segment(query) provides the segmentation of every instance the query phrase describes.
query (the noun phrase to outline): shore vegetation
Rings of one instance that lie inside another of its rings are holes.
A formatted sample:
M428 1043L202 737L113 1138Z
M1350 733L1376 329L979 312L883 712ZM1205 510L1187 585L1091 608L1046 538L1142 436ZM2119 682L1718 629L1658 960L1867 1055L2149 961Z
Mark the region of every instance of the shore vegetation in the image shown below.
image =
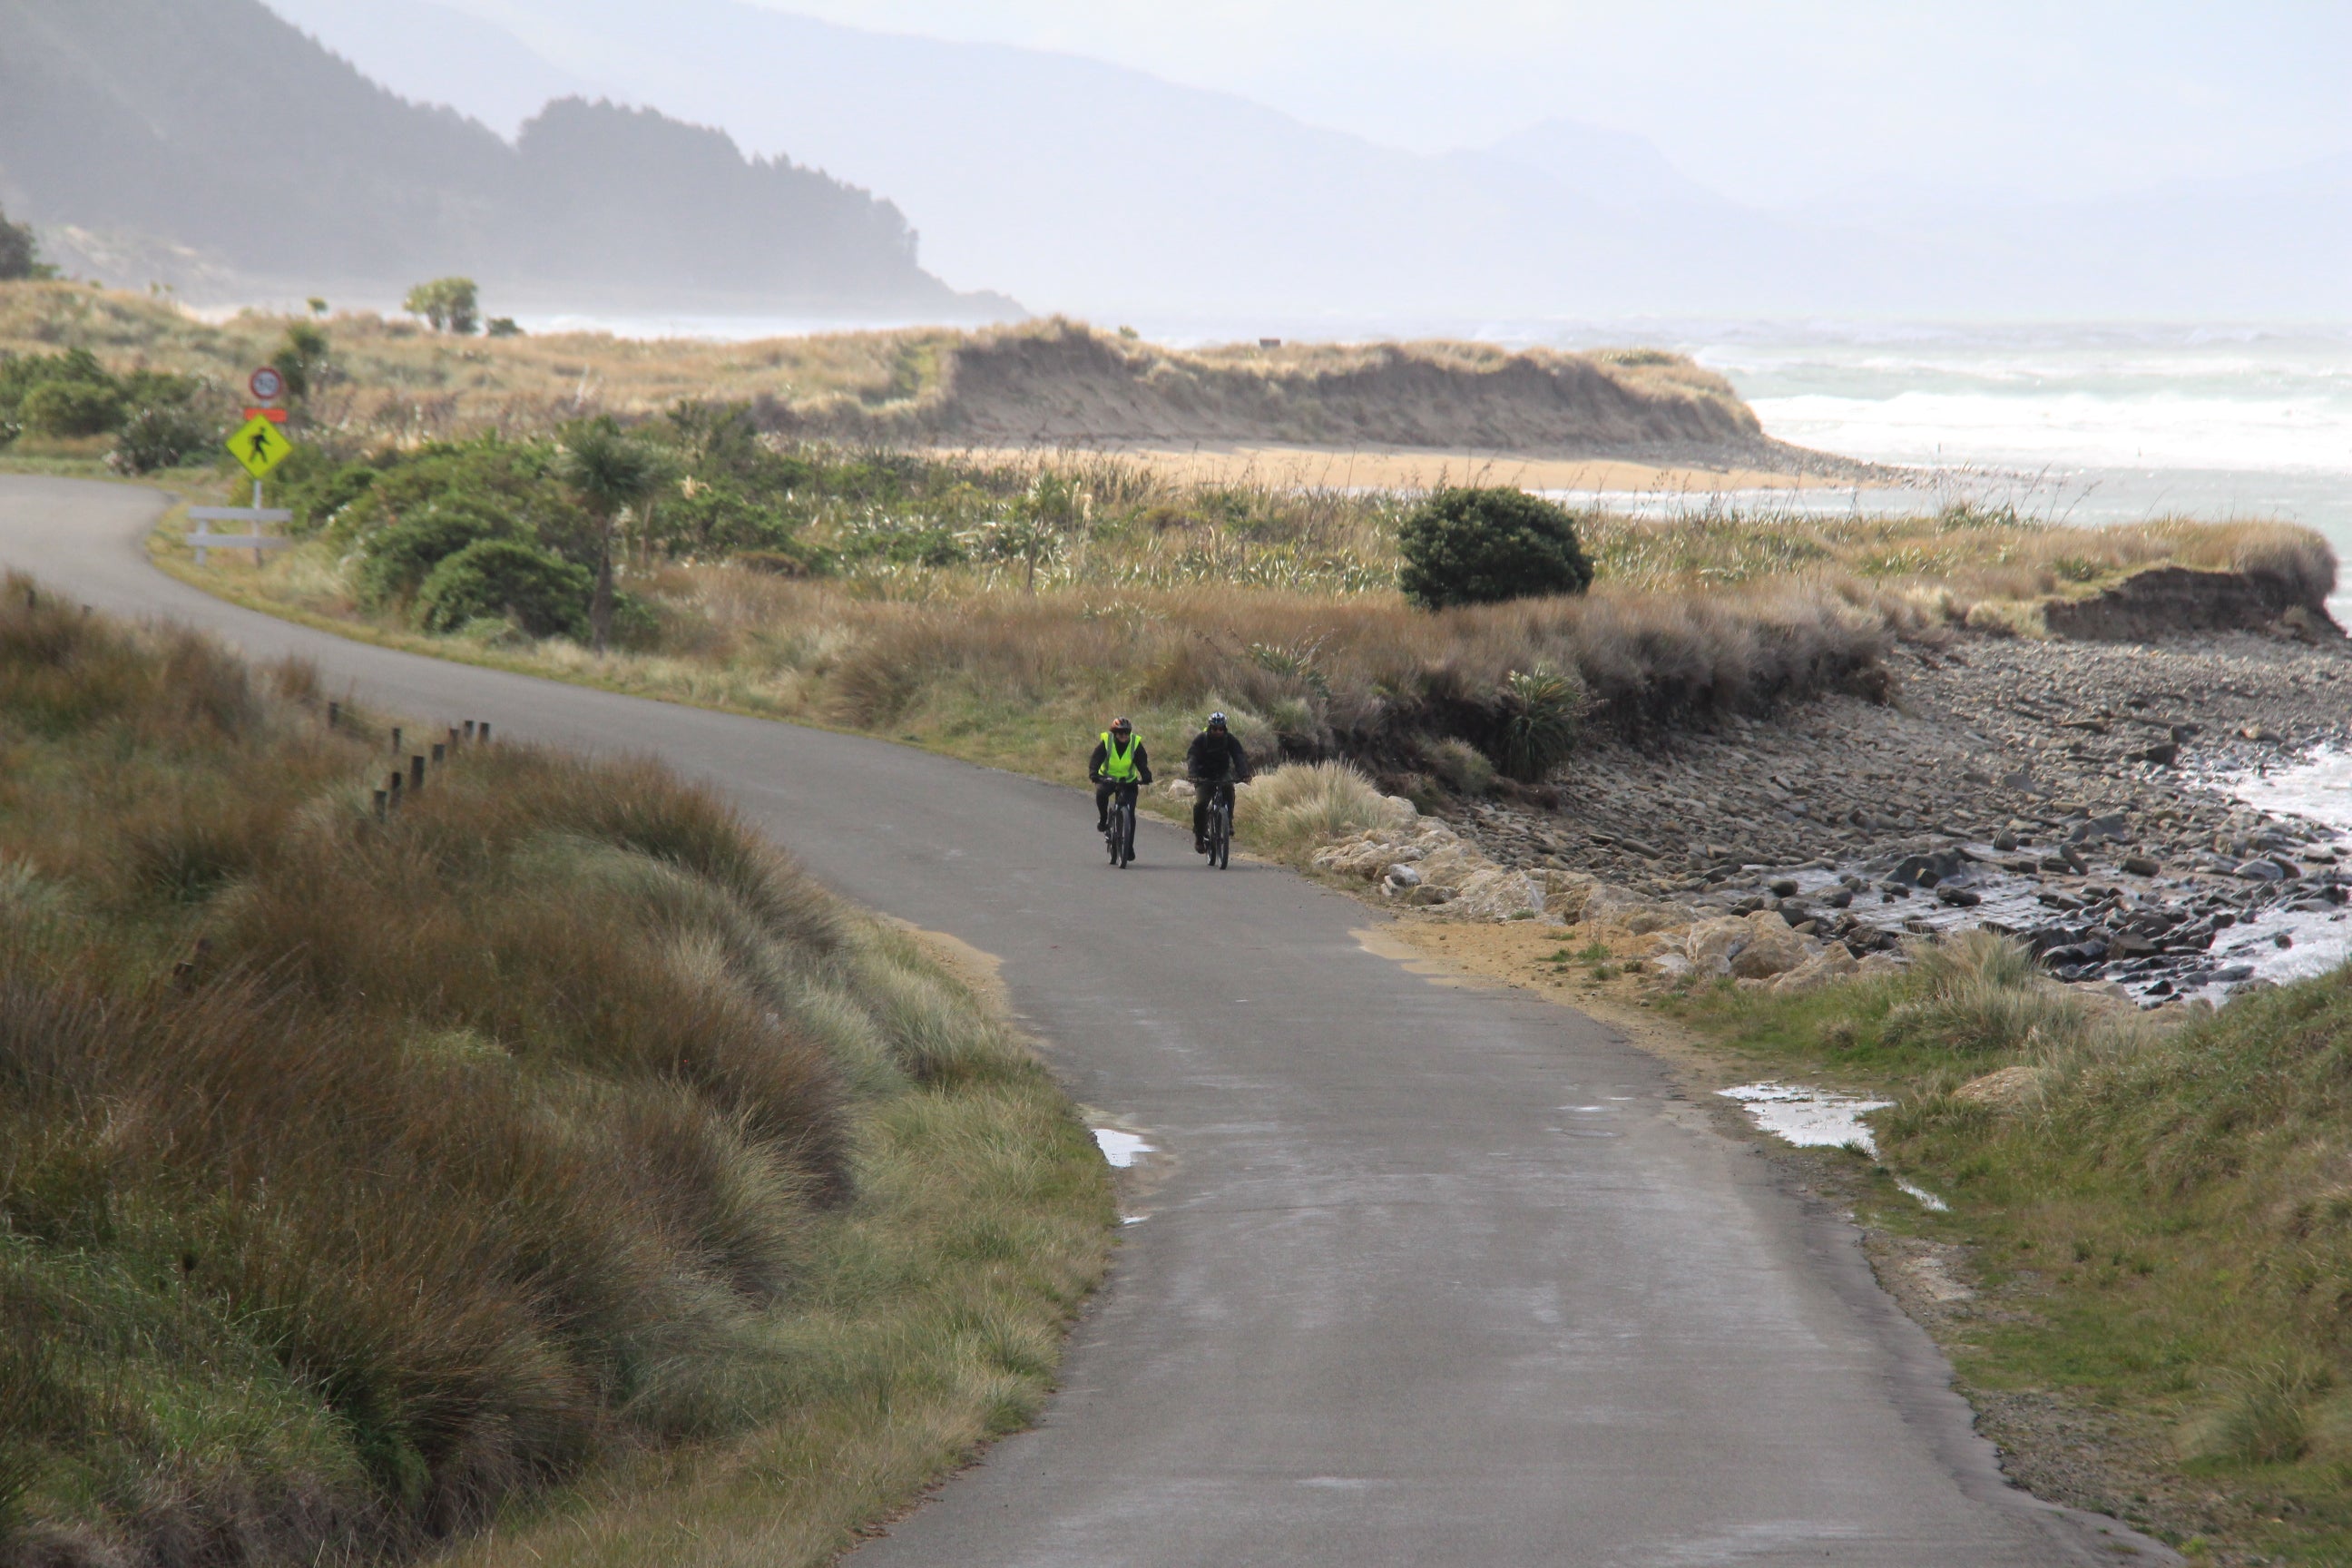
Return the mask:
M2281 525L2158 522L2095 531L1962 508L1899 519L1699 514L1664 521L1562 508L1512 491L1461 491L1479 507L1528 510L1568 543L1583 593L1420 608L1404 595L1416 495L1175 482L1147 465L1076 453L1009 460L781 441L761 434L745 408L688 403L636 426L586 420L549 439L483 438L344 453L324 441L288 463L281 489L306 542L257 573L220 553L203 584L259 605L437 650L640 692L912 739L997 764L1059 774L1071 742L1120 710L1163 736L1223 706L1260 762L1349 760L1413 795L1460 770L1452 752L1467 747L1505 780L1537 784L1584 734L1759 713L1818 693L1890 694L1889 648L1966 627L2032 636L2042 603L2096 594L2153 563L2267 575L2315 603L2333 580L2334 558L2315 534Z

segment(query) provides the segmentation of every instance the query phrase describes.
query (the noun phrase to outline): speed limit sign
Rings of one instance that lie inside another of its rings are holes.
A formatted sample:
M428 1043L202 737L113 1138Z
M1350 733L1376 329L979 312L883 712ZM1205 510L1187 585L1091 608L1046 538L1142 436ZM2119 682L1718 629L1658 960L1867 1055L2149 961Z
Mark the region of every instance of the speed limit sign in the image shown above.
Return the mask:
M265 365L255 370L250 376L248 385L253 397L267 402L279 397L285 390L285 379L281 372L274 367Z

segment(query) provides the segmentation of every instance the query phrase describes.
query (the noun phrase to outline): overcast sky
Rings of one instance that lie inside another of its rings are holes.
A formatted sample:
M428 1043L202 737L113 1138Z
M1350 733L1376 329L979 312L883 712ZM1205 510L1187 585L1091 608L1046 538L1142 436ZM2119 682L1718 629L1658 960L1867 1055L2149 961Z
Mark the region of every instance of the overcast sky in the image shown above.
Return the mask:
M2271 169L2352 150L2352 6L2340 0L1789 0L1765 5L1708 0L760 0L774 7L887 30L1047 47L1129 64L1191 85L1234 90L1318 123L1424 152L1486 142L1547 117L1562 116L1646 134L1693 176L1748 201L1771 203L1863 194L1882 173L1995 194L2075 196L2130 189L2176 177Z

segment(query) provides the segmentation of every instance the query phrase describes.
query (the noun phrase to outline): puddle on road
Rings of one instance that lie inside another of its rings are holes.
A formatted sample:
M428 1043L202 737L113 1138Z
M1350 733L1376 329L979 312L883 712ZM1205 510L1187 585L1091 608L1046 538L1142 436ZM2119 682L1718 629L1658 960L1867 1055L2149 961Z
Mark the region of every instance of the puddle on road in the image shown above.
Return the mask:
M1116 1169L1131 1168L1139 1157L1155 1152L1154 1146L1139 1135L1112 1128L1099 1127L1090 1130L1108 1164Z
M1111 1124L1094 1125L1092 1117L1105 1113L1079 1108L1088 1121L1088 1128L1106 1163L1115 1173L1114 1184L1119 1201L1121 1224L1137 1225L1150 1215L1149 1199L1169 1174L1171 1162L1161 1147L1141 1133Z
M1797 1147L1853 1147L1874 1160L1878 1154L1874 1136L1861 1117L1873 1110L1893 1107L1895 1102L1808 1087L1760 1082L1717 1090L1719 1096L1739 1101L1759 1128ZM1895 1185L1933 1212L1949 1212L1947 1201L1899 1175Z
M1758 1126L1793 1145L1802 1147L1840 1147L1853 1145L1875 1158L1876 1148L1873 1134L1860 1118L1865 1113L1895 1103L1806 1087L1763 1082L1717 1090L1719 1096L1739 1101Z

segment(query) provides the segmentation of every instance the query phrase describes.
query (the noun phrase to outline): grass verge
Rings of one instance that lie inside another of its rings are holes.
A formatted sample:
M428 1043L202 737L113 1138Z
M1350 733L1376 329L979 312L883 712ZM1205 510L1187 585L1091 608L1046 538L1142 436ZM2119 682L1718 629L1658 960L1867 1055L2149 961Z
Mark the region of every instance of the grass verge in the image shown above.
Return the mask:
M831 899L710 798L649 765L593 765L522 746L467 747L381 818L372 803L381 743L356 714L333 726L306 668L252 671L198 637L84 615L12 578L0 600L0 1558L59 1564L308 1562L411 1555L488 1533L480 1551L640 1550L819 1562L989 1436L1026 1421L1049 1389L1062 1330L1105 1266L1112 1212L1107 1174L1087 1133L1025 1045L916 942Z
M1761 1075L1880 1092L1900 1103L1874 1116L1879 1161L1827 1153L1866 1221L1948 1279L1919 1314L1939 1339L2014 1475L2042 1495L2110 1512L2181 1546L2196 1562L2337 1563L2352 1560L2352 1173L2345 1131L2352 1117L2352 969L2247 995L2170 1026L2049 984L2017 948L1980 934L1921 953L1907 973L1786 999L1719 984L1681 994L1667 1008ZM1895 1173L1948 1202L1936 1214L1895 1185Z

